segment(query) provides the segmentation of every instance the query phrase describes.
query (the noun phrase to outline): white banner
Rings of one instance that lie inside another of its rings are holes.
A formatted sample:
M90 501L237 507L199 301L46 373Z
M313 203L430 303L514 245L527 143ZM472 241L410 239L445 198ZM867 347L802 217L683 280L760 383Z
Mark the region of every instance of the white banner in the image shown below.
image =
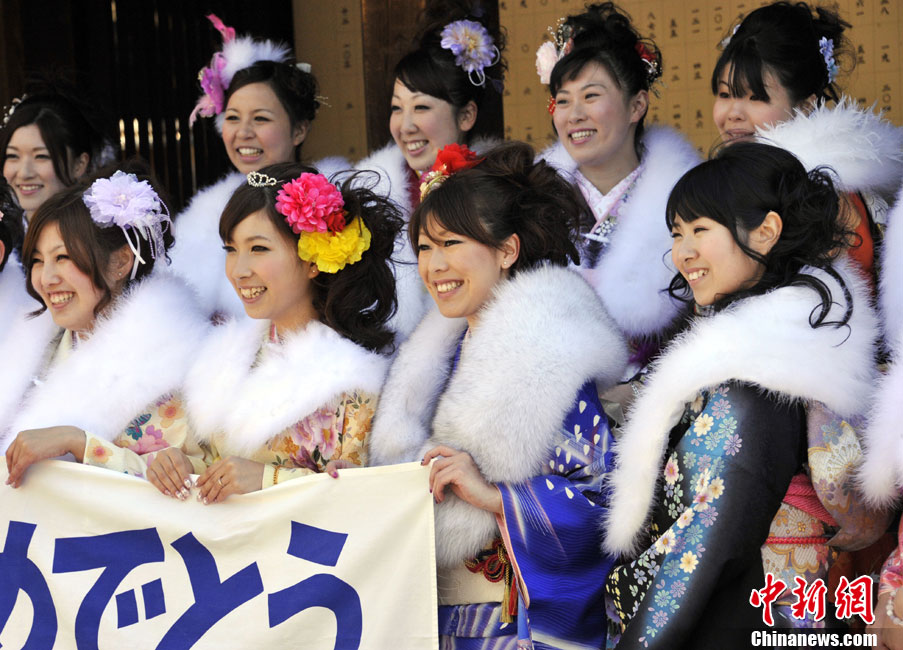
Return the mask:
M6 487L6 459L0 459L0 648L38 650L241 648L367 649L430 650L438 649L433 512L428 486L429 468L415 463L390 467L342 470L339 479L317 474L206 507L196 501L196 490L185 503L162 495L146 481L106 470L58 461L43 462L29 469L21 488Z

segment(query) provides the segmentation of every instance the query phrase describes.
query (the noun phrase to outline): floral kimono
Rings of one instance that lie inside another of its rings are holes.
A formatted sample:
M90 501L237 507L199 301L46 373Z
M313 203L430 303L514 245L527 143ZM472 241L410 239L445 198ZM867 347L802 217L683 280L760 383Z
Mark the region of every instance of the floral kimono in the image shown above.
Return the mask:
M197 474L214 462L233 455L265 464L261 488L324 470L329 460L346 460L359 467L367 463L366 440L387 363L380 355L367 351L316 321L280 340L265 321L232 321L218 328L199 351L180 395L169 396L132 423L117 439L115 445L89 438L84 461L142 477L158 450L167 446L179 446L189 457Z

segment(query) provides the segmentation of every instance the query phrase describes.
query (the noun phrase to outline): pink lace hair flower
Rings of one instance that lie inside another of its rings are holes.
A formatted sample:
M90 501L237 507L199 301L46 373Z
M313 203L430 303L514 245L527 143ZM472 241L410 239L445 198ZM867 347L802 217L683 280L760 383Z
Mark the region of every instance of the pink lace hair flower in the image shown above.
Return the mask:
M297 178L283 185L276 195L276 210L285 217L287 222L296 234L303 232L339 232L345 227L343 209L345 203L339 190L321 174L303 173Z

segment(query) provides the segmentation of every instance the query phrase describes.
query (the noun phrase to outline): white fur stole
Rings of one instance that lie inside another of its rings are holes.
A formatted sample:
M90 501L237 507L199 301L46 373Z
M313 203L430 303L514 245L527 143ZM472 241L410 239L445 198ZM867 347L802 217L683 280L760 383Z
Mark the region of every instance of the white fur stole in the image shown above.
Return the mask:
M61 425L76 426L106 440L111 440L125 429L131 420L156 399L181 387L190 359L209 329L207 317L199 308L192 292L177 277L164 273L156 273L142 281L116 300L107 312L98 318L91 336L81 341L65 361L50 366L45 377L28 394L10 429L10 436L4 446L21 430Z
M9 426L26 393L39 373L49 344L60 330L53 322L48 311L34 318L28 316L42 305L26 292L24 273L17 256L12 254L0 275L0 357L2 364L0 375L0 449L7 446L2 442L7 436Z
M379 465L420 459L428 449L442 443L469 452L487 480L521 482L542 473L554 437L572 406L578 389L589 379L596 379L601 389L615 382L627 363L627 350L622 337L589 285L571 270L548 267L523 272L497 287L464 346L454 375L449 380L450 362L467 321L445 318L436 310L429 314L401 349L390 371L371 434L371 461ZM436 508L437 561L442 566L452 566L473 555L498 533L494 516L448 494Z
M698 153L682 135L668 127L654 126L647 130L643 139L645 150L643 161L645 168L622 209L620 218L609 243L603 250L595 267L582 269L583 274L596 290L608 311L628 337L661 333L680 311L680 304L669 297L666 290L676 272L670 260L671 241L670 232L665 223L666 204L671 190L682 175L700 162ZM540 155L573 184L577 166L559 141Z
M869 109L862 109L853 98L843 97L835 106L829 107L822 102L808 114L797 108L792 119L757 129L757 139L763 143L776 145L794 154L808 171L818 166L828 166L836 172L838 187L844 191L862 191L895 192L903 179L903 130Z
M184 385L187 412L195 434L200 441L211 441L215 436L221 454L248 455L262 447L273 437L341 394L357 390L378 394L389 366L387 359L356 344L319 322L311 322L305 329L288 335L281 345L273 345L259 364L254 364L268 333L269 321L232 320L217 328L194 357Z
M766 294L739 301L711 317L698 319L689 330L673 341L654 365L650 379L633 405L615 448L617 467L610 475L612 498L605 525L604 551L615 554L634 552L654 503L657 484L671 429L678 422L686 404L702 389L715 387L729 380L751 383L782 398L819 401L843 417L863 412L873 389L875 374L873 363L878 327L863 280L843 262L837 268L852 294L854 308L848 326L811 328L808 316L820 302L814 290L801 286L782 287ZM830 288L834 304L826 320L837 320L844 314L847 302L837 282L822 270L806 269Z

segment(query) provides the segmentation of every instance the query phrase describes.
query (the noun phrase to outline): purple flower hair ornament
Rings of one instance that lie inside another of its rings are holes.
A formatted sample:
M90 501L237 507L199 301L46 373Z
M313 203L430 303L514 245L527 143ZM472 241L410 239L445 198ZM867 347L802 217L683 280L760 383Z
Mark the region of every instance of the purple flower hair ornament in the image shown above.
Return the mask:
M150 257L154 259L165 254L165 246L163 238L163 227L171 227L171 220L168 210L148 181L139 181L135 175L118 170L110 177L97 179L83 195L83 201L88 208L93 221L101 228L117 226L122 229L128 244L135 256L130 279L135 279L139 264L147 263L141 256L141 238L148 242ZM130 232L134 234L134 240Z
M819 50L825 62L827 73L827 83L831 85L837 78L839 70L834 57L834 42L826 37L822 37L819 41Z
M501 57L499 50L494 44L492 38L484 26L477 22L466 20L458 20L446 25L442 31L440 44L442 48L450 50L455 56L455 64L468 73L469 80L476 86L484 86L486 79L484 68L497 64Z
M198 116L206 117L221 116L225 108L225 96L234 76L238 71L248 67L259 61L287 62L290 50L285 46L268 40L259 41L247 36L236 37L234 28L228 27L214 13L206 16L223 37L223 50L214 54L209 65L199 71L199 82L204 93L198 101L189 118L189 126L193 125ZM217 119L217 128L222 132L222 118Z

